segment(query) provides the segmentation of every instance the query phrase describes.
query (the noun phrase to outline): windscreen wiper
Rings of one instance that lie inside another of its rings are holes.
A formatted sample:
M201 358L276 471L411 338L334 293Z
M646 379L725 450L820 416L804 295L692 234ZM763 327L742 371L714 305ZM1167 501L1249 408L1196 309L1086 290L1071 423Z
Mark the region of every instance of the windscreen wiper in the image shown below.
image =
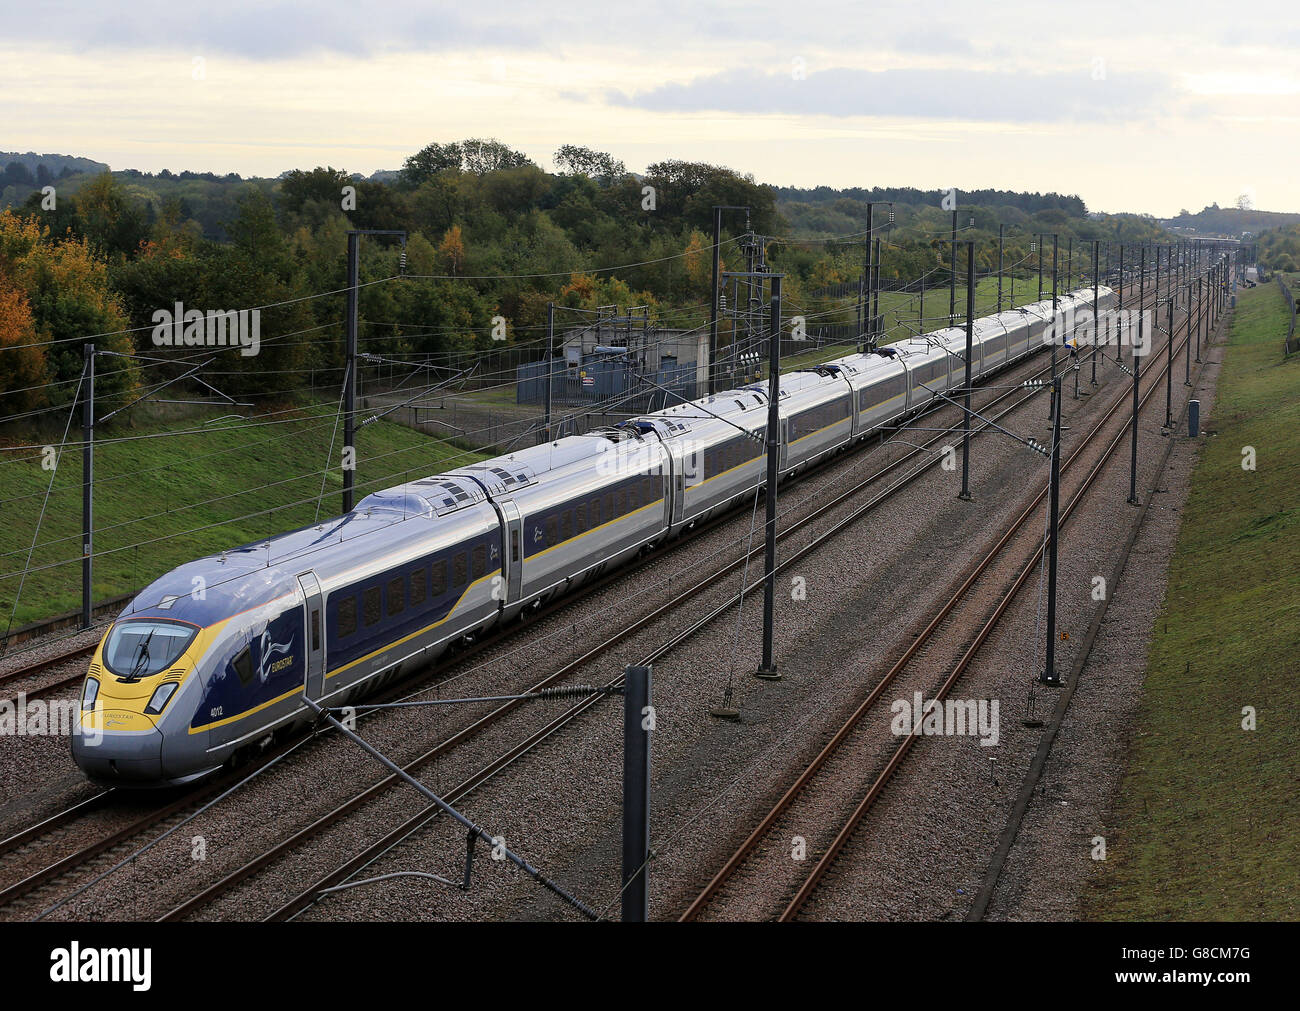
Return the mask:
M132 682L140 679L140 675L148 663L150 656L148 647L155 630L151 629L142 641L138 648L136 660L130 673L124 678L118 678L123 682Z

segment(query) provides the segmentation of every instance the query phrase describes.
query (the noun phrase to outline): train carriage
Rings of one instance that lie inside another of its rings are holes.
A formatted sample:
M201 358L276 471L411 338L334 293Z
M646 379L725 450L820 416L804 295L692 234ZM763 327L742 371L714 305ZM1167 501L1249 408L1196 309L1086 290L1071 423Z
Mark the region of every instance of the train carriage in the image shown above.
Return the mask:
M671 461L673 502L670 519L671 531L674 535L733 505L737 499L750 493L765 480L765 451L768 409L766 393L752 388L722 392L692 403L681 404L624 424L659 439Z
M782 377L780 410L786 429L784 436L785 457L781 466L782 475L791 474L845 445L851 440L853 423L853 402L851 386L842 376L819 372L796 372Z
M864 438L881 425L889 423L907 413L909 384L907 367L904 358L895 354L892 348L880 353L852 355L826 363L822 368L824 372L842 377L851 387L854 406L852 436L856 439Z
M948 391L953 370L954 358L945 345L937 342L932 343L919 340L904 342L900 351L908 370L908 412L915 412Z
M1004 366L1008 360L1008 351L1009 335L1001 316L980 318L974 322L972 338L973 346L977 349L976 364L973 373L976 378L983 376Z
M490 498L504 535L504 586L498 598L506 618L576 586L666 536L668 526L668 488L670 461L659 443L632 429L610 429L582 436L569 437L459 470L451 477L476 483Z

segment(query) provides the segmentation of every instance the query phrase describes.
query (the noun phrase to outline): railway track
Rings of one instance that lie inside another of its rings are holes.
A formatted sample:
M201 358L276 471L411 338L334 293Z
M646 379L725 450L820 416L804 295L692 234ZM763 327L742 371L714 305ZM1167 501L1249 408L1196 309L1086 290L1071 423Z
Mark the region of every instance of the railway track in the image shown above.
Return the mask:
M133 838L168 819L179 815L186 805L195 807L231 782L224 776L219 780L120 829L60 859L0 891L0 909L37 889L57 881L101 854L123 847ZM273 852L266 853L208 889L169 912L164 919L174 919L192 913L244 879L275 860L278 856L323 830L377 794L365 790L322 819L290 836ZM599 696L579 704L508 752L489 764L450 793L449 800L463 797L574 719L598 700ZM45 833L74 821L80 816L112 805L106 792L21 832L0 843L0 853L12 851L34 843ZM411 767L416 768L474 737L503 717L514 706L505 706L465 728L413 763ZM575 604L615 580L633 575L653 560L645 560L630 567L606 575L575 597L563 599L545 608L530 620L529 625L559 609ZM849 492L837 497L832 504L839 504L868 485L897 470L943 439L959 432L959 424L927 440L924 446L896 461ZM484 653L518 630L519 625L495 632L457 655L458 661ZM562 679L570 671L604 653L613 643L609 641L539 684L539 688ZM239 770L239 777L247 776L278 756L282 749L277 750L255 759L251 766ZM698 529L692 536L679 542L684 544L734 517L735 513L716 519ZM743 558L728 565L707 582L714 582L743 564ZM670 605L677 606L699 590L701 583L676 597ZM803 528L817 516L825 515L827 509L823 508L814 515L798 522L787 533ZM690 629L687 634L692 634L735 601L734 596L729 603ZM71 653L42 664L45 668L72 658ZM838 457L826 461L807 473L804 477L830 466ZM379 791L393 784L383 779L369 789ZM682 635L675 638L665 649L673 648L688 636ZM422 672L400 686L404 690L410 690L410 682L428 673ZM628 636L645 622L639 622L618 638ZM999 403L1012 394L1005 394L992 402ZM664 614L668 605L651 614ZM976 408L988 411L992 403ZM292 915L295 910L288 910L286 903L285 915ZM80 680L80 672L74 677L71 681ZM82 648L81 652L89 652L91 648ZM933 410L943 408L940 402ZM834 533L844 526L836 525ZM348 873L340 868L343 878ZM925 417L928 410L917 417Z
M375 783L169 911L162 919L169 922L189 917L336 824L402 781L394 774ZM430 822L439 812L431 805L408 818L291 897L271 913L268 920L288 920L312 904L322 890L344 882ZM540 692L580 673L584 668L605 656L613 647L663 617L671 615L751 560L744 555L720 568L528 688L527 692ZM454 805L563 730L622 684L621 675L601 685L601 692L589 696L535 730L446 792L443 798ZM777 533L784 542L926 454L961 431L959 424L932 435L920 445ZM941 461L936 455L857 508L780 563L780 569L795 563ZM413 775L493 726L524 704L516 701L504 704L404 765L405 773ZM670 636L639 663L654 663L722 615L762 583L757 578L684 629ZM1034 394L1014 387L978 409L985 411L1010 399L1015 401L992 418L995 422L1034 398ZM979 422L973 429L976 434L988 427ZM1030 374L1034 377L1050 370L1049 366Z
M73 647L50 656L40 658L20 668L0 675L0 693L8 693L12 686L39 675L49 670L75 661L79 662L91 656L99 643L95 642L87 645ZM30 700L47 696L77 684L85 677L84 667L48 683L23 690L23 694Z
M246 765L196 786L182 797L98 836L0 889L0 912L31 894L48 892L62 879L100 859L105 854L125 850L129 843L151 829L182 817L242 779L250 777L301 741L299 734L274 749L252 757ZM580 602L619 580L633 576L656 562L653 555L605 575L572 595L553 601L528 617L526 623L497 628L472 645L460 649L451 658L456 664L488 653L525 628ZM0 853L19 853L82 819L113 810L113 791L108 791L82 802L0 841ZM504 717L515 707L509 704L470 725L414 764L423 765L474 737ZM733 513L711 519L676 543L685 546L735 518ZM284 843L305 841L354 808L332 812L324 824L315 824L288 837ZM371 702L387 700L429 678L426 669L392 687ZM864 484L883 478L923 453L918 448L883 468ZM42 669L93 652L93 644L41 662ZM843 460L842 456L833 456L800 475L803 481ZM744 556L717 572L707 583L712 584L745 563ZM945 407L941 402L917 415L918 421ZM675 607L699 589L699 585L673 599ZM65 685L79 681L85 672L79 671L65 681ZM929 447L945 437L941 432L923 444ZM565 675L559 672L541 684L550 685ZM353 797L356 807L375 794ZM275 855L264 854L258 866L271 862ZM12 676L32 676L32 666ZM257 868L241 868L241 880ZM624 636L634 633L643 623L624 630ZM960 425L948 429L947 436L960 432ZM806 527L808 519L799 522L794 529ZM1000 402L1010 394L1002 394L993 403ZM651 615L666 613L661 608Z
M942 702L951 692L1037 568L1045 545L1033 526L1027 530L1038 542L989 614L973 592L1004 555L1014 538L1035 518L1048 492L1045 487L1016 518L842 725L683 912L680 921L703 919L725 898L753 906L771 895L773 863L761 861L763 856L781 850L783 865L790 865L788 840L792 835L808 835L808 825L817 823L816 810L850 810L808 872L798 876L798 886L774 918L784 923L797 917L835 866L836 860L905 760L918 736L915 729L903 737L861 791L863 756L871 753L873 742L865 721L882 699L886 690L935 644L944 635L957 645L956 655L941 659L937 666L951 670L941 684L923 695ZM1117 449L1128 441L1128 423L1123 423L1063 507L1060 522L1064 527ZM1062 465L1062 476L1106 430L1130 398L1125 389ZM1158 392L1170 363L1165 362L1152 379L1148 372L1146 390L1139 401L1142 408ZM1178 351L1189 353L1190 340L1185 337ZM760 896L745 895L746 887Z

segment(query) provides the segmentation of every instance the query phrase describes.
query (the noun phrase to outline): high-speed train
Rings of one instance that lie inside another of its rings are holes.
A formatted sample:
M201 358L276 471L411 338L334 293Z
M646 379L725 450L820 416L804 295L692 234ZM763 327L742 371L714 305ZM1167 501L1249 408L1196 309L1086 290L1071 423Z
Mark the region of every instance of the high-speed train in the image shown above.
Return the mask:
M109 628L92 658L83 686L81 722L71 741L74 760L89 778L127 788L183 783L213 772L241 752L314 717L303 696L328 706L346 705L443 654L449 647L572 589L752 495L765 481L766 384L755 384L673 407L584 435L568 437L370 494L347 515L181 565L142 590ZM965 330L956 326L780 377L780 473L783 478L932 403L936 394L964 384ZM1044 333L1054 319L1050 301L979 319L974 326L972 372L980 378L1045 346ZM1092 308L1093 290L1058 298L1060 315ZM1101 287L1099 309L1111 308L1114 293Z

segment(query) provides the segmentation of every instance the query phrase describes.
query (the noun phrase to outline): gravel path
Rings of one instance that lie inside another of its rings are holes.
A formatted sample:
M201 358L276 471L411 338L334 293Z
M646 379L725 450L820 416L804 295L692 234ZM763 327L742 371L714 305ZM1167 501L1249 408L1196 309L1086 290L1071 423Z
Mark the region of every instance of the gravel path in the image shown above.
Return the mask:
M1080 896L1098 866L1092 858L1093 838L1109 836L1109 816L1123 775L1130 737L1140 702L1149 645L1166 587L1169 561L1173 553L1201 444L1182 437L1176 442L1157 494L1151 503L1092 650L1082 670L1079 686L1043 772L1044 795L1055 802L1030 804L985 918L1010 920L1077 919ZM1205 354L1206 367L1192 396L1200 400L1203 426L1213 418L1214 396L1222 369L1223 347L1218 345Z

